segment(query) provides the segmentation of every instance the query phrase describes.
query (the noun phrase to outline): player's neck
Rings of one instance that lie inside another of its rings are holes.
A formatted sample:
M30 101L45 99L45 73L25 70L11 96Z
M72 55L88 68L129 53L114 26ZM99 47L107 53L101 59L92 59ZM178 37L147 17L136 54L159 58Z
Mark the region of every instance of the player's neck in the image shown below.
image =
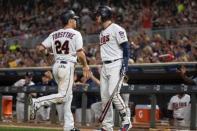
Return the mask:
M109 20L103 23L103 29L105 29L111 25L113 23L111 22L113 21Z
M182 96L183 98L185 94L178 94L178 96L181 100Z
M74 28L70 25L66 25L65 27L64 25L64 29Z
M73 27L65 26L64 29L68 29Z

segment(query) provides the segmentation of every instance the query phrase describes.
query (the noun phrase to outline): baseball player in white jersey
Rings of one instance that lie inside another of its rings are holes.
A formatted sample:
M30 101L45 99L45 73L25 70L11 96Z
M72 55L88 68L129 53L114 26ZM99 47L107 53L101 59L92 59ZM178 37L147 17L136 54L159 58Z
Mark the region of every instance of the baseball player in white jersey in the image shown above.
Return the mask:
M17 98L16 107L16 111L17 123L25 122L24 121L24 103L25 93L17 93L17 95L16 100ZM15 88L16 87L20 87L29 86L35 85L33 81L32 80L33 74L29 72L26 72L25 79L21 79L14 83Z
M115 88L122 74L124 75L128 69L129 50L129 46L127 37L126 32L123 28L118 25L114 23L112 23L111 19L112 15L111 8L107 6L100 6L97 11L96 14L96 21L102 25L103 29L100 34L100 44L101 58L103 63L100 76L101 88L101 97L103 104L103 108L104 108L111 95ZM119 89L115 94L112 101L115 106L119 112L122 120L122 124L120 130L121 131L128 131L132 126L129 117L127 113L127 109L124 102L121 97L119 93L120 88ZM106 116L102 123L102 127L101 130L104 131L112 131L113 129L113 113L112 104L111 104ZM121 86L122 81L119 85L121 85L118 87L122 87Z
M32 108L31 113L33 117L35 115L35 111L41 106L53 103L64 103L64 131L75 131L79 129L74 128L74 123L73 116L71 110L71 103L73 95L72 94L72 90L74 74L74 66L77 61L77 56L83 66L83 74L85 77L89 77L90 73L89 67L87 64L86 58L85 54L83 50L83 43L81 33L75 30L77 26L77 22L78 18L73 10L68 10L61 15L61 19L64 26L64 28L58 30L50 34L37 48L38 51L45 51L47 47L48 48L52 48L53 53L55 58L55 62L52 68L53 74L54 77L58 85L58 92L59 93L41 97L36 99L30 99L30 103Z
M188 94L180 93L179 94L172 96L168 105L168 110L172 111L173 117L173 122L175 126L185 126L185 121L184 119L187 108L188 110L187 106L188 108L190 101L190 96Z

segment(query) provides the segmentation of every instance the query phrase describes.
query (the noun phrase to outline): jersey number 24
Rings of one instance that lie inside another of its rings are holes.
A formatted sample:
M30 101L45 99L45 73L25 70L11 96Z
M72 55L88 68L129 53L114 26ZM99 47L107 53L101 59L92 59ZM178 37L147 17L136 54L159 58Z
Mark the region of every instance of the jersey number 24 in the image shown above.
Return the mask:
M56 53L59 54L68 54L69 52L69 41L66 40L63 44L59 41L55 41L55 42L54 45L55 43Z

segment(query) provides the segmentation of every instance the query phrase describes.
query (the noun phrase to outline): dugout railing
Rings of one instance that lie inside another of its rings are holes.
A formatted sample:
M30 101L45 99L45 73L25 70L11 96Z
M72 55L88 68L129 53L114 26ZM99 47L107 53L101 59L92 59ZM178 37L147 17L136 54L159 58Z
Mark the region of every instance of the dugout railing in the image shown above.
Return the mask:
M144 64L146 63L140 64L135 64L129 65L128 74L129 80L129 84L173 84L182 83L183 81L179 74L177 73L177 69L181 67L181 65L184 65L187 69L187 75L193 75L197 74L197 72L196 68L197 62L173 62L169 63L150 63ZM27 67L23 68L0 68L0 85L6 85L15 83L18 79L24 78L25 73L28 71L28 72L32 72L34 75L33 81L36 82L41 79L41 77L45 71L50 70L51 70L51 67ZM100 65L93 65L92 64L91 69L95 76L99 76L99 71ZM75 72L78 74L82 74L81 66L77 65L76 66Z
M146 94L150 95L151 112L150 113L150 128L154 128L156 127L155 122L156 124L155 117L155 113L157 101L156 96L158 94L173 94L182 92L187 93L191 95L191 114L192 114L190 118L190 127L191 131L196 129L196 102L197 86L191 86L183 85L185 86L175 85L130 85L128 86L123 86L121 90L122 93L129 93L133 95L142 95ZM4 86L0 87L0 101L3 101L2 100L2 96L5 92L5 94L10 93L25 93L25 110L24 114L25 118L25 121L28 121L28 94L31 93L56 93L57 91L57 87L53 86L43 86L39 88L36 87L38 86L22 87ZM87 92L95 92L99 93L99 89L97 87L93 90L88 90L87 86L86 88L77 88L78 90L73 91L82 93L82 118L81 122L82 125L86 125L86 119L87 99ZM51 122L53 123L57 122L52 118L55 118L55 108L53 104L52 109ZM2 103L0 102L0 120L2 117ZM116 118L115 125L117 125L118 121Z

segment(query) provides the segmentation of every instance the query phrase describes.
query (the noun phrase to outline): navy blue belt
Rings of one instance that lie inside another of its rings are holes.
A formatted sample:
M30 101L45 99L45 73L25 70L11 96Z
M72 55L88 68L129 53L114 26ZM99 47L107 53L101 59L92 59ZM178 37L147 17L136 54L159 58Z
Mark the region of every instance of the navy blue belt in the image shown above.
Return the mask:
M56 63L65 64L69 63L66 61L62 61L58 60L57 62L56 60Z
M116 61L120 59L115 59L115 60L103 61L104 64L108 64Z
M175 118L175 119L180 121L184 120L184 118Z
M67 62L65 61L60 61L61 64L67 64Z

